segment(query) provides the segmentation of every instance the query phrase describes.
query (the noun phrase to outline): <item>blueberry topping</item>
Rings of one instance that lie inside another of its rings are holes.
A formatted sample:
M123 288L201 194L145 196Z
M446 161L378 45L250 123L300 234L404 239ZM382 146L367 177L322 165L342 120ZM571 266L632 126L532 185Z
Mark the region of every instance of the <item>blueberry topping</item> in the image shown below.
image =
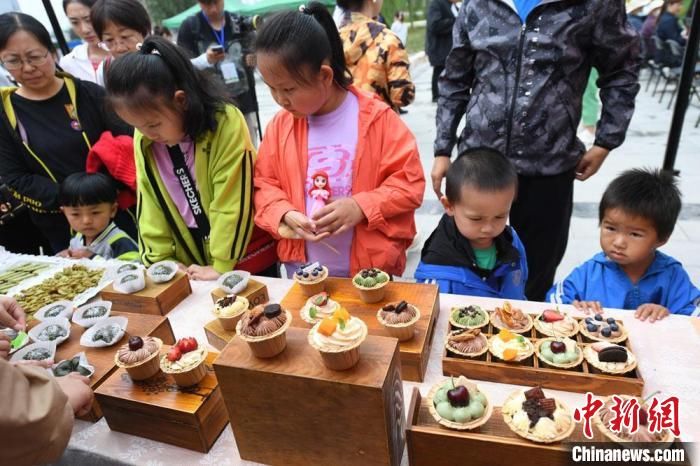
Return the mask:
M619 326L615 323L609 325L611 326L609 327L611 331L615 332L619 331Z
M309 273L305 272L304 272L302 276L305 278L308 278L309 277Z
M611 325L615 323L615 319L611 317L606 319L606 322Z
M317 277L319 274L320 273L316 270L314 270L311 275L314 277Z
M605 328L601 330L601 335L606 338L611 336L611 332L612 333L610 328Z
M596 325L592 324L587 324L587 328L588 332L589 332L593 333L597 331L598 327Z
M587 317L585 320L585 323L589 324L593 322L593 319L591 317Z
M600 314L596 314L594 318L598 321L602 321L603 319L602 315Z

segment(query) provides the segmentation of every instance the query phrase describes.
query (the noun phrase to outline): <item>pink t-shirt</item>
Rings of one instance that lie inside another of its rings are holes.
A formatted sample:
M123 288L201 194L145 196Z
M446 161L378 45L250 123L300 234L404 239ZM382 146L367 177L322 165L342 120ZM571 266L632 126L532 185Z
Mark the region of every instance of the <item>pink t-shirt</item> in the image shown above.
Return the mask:
M318 171L324 171L330 176L328 181L331 188L331 195L327 202L352 195L352 168L355 155L358 137L359 104L356 96L348 92L342 104L332 112L324 115L308 117L308 159L307 178L305 183L306 201L306 215L311 216L314 199L309 193L313 185L312 175ZM319 262L328 267L331 276L348 277L350 272L350 252L354 233L352 229L344 233L332 236L323 241L336 249L339 255L322 243L306 242L307 262Z
M192 228L197 228L197 224L187 199L177 176L175 175L172 160L165 144L153 142L152 147L153 156L160 175L166 187L168 193L170 197L180 213L187 227ZM194 159L195 145L189 136L179 144L184 156L185 162L196 186L196 176L194 168Z

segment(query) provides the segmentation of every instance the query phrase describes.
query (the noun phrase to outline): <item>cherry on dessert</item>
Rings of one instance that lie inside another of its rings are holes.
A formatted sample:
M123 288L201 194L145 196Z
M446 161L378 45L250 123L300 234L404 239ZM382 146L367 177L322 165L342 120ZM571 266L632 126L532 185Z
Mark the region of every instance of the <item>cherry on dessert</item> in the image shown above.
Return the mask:
M447 391L447 397L449 401L452 406L467 406L469 403L469 392L465 386L460 385L452 389Z
M278 304L270 304L265 306L263 312L265 316L269 319L275 318L281 314L282 310L281 306Z
M129 338L128 342L128 346L131 351L136 351L141 348L143 347L143 341L141 337L135 336L133 336Z
M550 345L550 350L551 348L552 353L558 354L559 353L564 353L566 350L566 345L561 341L552 341Z

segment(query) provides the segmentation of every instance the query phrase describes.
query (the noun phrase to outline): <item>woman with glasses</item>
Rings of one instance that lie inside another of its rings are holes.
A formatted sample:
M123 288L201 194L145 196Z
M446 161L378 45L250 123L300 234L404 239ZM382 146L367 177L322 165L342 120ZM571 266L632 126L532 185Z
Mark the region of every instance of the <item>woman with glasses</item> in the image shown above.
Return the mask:
M151 22L148 12L139 0L98 0L94 5L91 11L91 21L98 36L109 50L111 56L106 59L97 71L97 83L104 86L104 78L113 60L127 53L137 51L140 45L151 32Z
M96 0L63 0L64 11L70 22L74 33L84 42L77 46L60 60L60 65L63 70L80 79L92 82L97 82L97 70L104 59L109 56L109 52L101 47L99 38L94 29L90 17L91 9Z
M70 174L85 171L87 155L92 146L106 130L118 134L128 134L130 129L119 120L104 111L104 90L96 85L57 71L55 52L49 33L34 17L21 13L12 12L0 15L0 62L20 86L0 88L2 111L0 115L0 177L29 208L33 223L48 240L54 253L64 249L70 240L70 229L57 204L58 185ZM135 233L135 225L127 214L120 212L116 220L119 226L131 234Z

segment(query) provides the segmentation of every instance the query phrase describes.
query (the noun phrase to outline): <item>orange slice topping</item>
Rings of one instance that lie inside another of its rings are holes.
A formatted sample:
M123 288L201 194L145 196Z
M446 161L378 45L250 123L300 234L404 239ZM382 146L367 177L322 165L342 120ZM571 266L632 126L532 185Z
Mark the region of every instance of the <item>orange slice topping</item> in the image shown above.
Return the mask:
M323 335L327 336L331 336L335 331L338 323L336 319L327 317L322 320L318 327L317 331Z
M507 361L511 361L515 359L518 355L518 350L508 348L503 351L503 359Z
M515 334L506 329L502 329L499 333L499 337L502 341L507 342L517 337L516 336Z
M334 312L332 317L337 321L341 320L345 322L349 321L351 317L349 313L346 309L341 307L342 308L340 308Z

